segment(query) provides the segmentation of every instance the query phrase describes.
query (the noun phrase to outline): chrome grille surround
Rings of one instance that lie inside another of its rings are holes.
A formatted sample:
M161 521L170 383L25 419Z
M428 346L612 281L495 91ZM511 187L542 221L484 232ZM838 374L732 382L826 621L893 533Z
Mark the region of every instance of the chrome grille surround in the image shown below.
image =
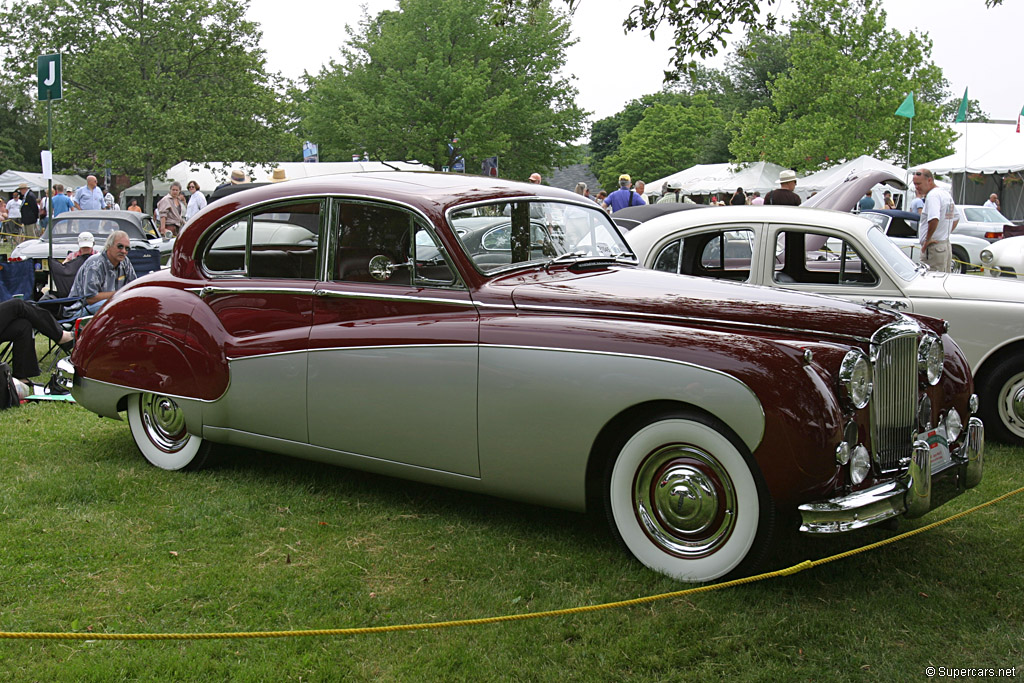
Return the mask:
M870 357L873 366L874 388L869 408L871 422L872 458L882 473L906 470L912 460L914 442L917 437L918 367L919 325L914 321L906 318L879 329L871 338Z

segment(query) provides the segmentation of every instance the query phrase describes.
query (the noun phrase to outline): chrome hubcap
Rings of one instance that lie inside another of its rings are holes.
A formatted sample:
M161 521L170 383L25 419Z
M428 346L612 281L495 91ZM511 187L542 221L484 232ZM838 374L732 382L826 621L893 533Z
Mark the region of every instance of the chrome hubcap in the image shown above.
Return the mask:
M190 436L185 429L185 422L183 413L173 400L165 396L150 394L145 394L140 399L140 405L143 423L149 440L156 446L162 450L171 453L178 451L188 442Z
M666 552L685 558L694 558L709 555L727 541L735 525L736 494L734 486L727 473L713 456L693 446L674 445L664 447L649 455L637 472L634 484L634 509L640 523L649 537Z

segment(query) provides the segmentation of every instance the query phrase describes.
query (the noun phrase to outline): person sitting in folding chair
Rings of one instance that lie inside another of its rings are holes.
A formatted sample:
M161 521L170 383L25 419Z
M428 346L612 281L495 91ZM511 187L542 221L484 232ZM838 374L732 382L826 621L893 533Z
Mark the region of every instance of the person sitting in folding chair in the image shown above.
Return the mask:
M26 385L30 385L30 379L41 373L37 357L33 329L37 330L67 351L74 338L72 332L64 330L51 313L31 303L15 298L0 303L0 342L10 342L12 347L11 362L13 377Z
M94 314L119 290L137 277L131 262L126 258L131 247L129 237L124 231L116 230L108 236L103 250L88 258L76 274L69 296L83 299L85 305L75 304L65 309L67 315L80 317L87 314Z

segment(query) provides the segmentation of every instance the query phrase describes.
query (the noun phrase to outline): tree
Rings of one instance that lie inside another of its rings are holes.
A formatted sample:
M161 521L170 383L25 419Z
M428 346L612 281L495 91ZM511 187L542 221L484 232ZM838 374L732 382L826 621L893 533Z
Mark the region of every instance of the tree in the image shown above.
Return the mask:
M750 111L738 122L730 150L735 158L750 161L766 159L798 170L814 170L865 154L893 161L905 156L907 127L894 113L909 91L916 93L912 160L920 161L948 154L953 134L939 123L943 104L949 96L940 69L930 61L931 42L926 36L910 33L906 35L886 28L886 15L876 0L799 0L797 14L789 23L791 68L771 82L771 104Z
M0 168L33 171L40 168L41 162L40 156L43 127L39 121L28 97L24 94L9 88L0 97Z
M628 173L635 179L649 179L662 177L699 163L707 163L712 160L714 132L724 127L724 119L706 94L694 95L688 105L670 105L656 104L645 111L639 124L624 136L618 150L606 159L598 176L603 187L614 187L619 174Z
M553 9L547 0L400 0L399 9L364 18L357 30L349 29L349 40L340 63L331 63L315 77L307 77L307 89L299 106L303 134L318 142L327 159L365 153L376 159L415 159L439 169L452 166L462 156L469 170L478 169L481 159L498 155L501 175L519 178L555 166L575 153L565 145L579 136L585 114L575 103L577 93L568 80L557 75L565 62L565 50L573 44L567 17Z
M199 161L240 159L255 163L272 161L299 147L288 132L284 109L275 92L282 84L278 76L267 73L256 25L246 20L247 0L87 0L14 1L6 14L20 17L8 26L9 45L14 45L6 66L34 85L36 54L59 52L63 55L64 99L54 105L54 156L59 164L95 168L107 165L145 180L147 210L151 210L153 175L185 158Z

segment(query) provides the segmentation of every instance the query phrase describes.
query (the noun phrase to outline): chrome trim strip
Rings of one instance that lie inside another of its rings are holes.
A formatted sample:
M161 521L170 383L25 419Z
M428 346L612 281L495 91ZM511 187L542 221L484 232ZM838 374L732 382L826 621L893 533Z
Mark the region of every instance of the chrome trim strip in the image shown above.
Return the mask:
M777 332L806 333L806 329L796 328L759 323L739 323L729 320L641 312L619 311L609 311L601 308L598 312L605 315L611 313L619 317L637 317L655 320L668 320L706 325L710 324L733 328L749 328L773 331ZM556 306L534 305L515 306L518 310L529 311L554 312L582 314L595 314L595 309ZM821 332L835 338L851 340L861 343L868 343L872 340L865 337L828 332Z
M216 294L234 293L255 294L306 294L320 297L337 298L346 298L403 302L419 302L466 307L472 307L476 305L473 301L465 301L435 297L426 297L406 295L398 295L318 289L288 288L256 287L240 286L236 287L222 286L207 286L199 288L189 288L185 290L202 298Z
M221 286L205 286L197 288L186 288L186 291L193 293L202 298L218 294L242 293L243 294L302 294L312 296L316 294L316 290L299 287L294 288L282 287L278 288L272 287L257 287L241 286L237 287Z

